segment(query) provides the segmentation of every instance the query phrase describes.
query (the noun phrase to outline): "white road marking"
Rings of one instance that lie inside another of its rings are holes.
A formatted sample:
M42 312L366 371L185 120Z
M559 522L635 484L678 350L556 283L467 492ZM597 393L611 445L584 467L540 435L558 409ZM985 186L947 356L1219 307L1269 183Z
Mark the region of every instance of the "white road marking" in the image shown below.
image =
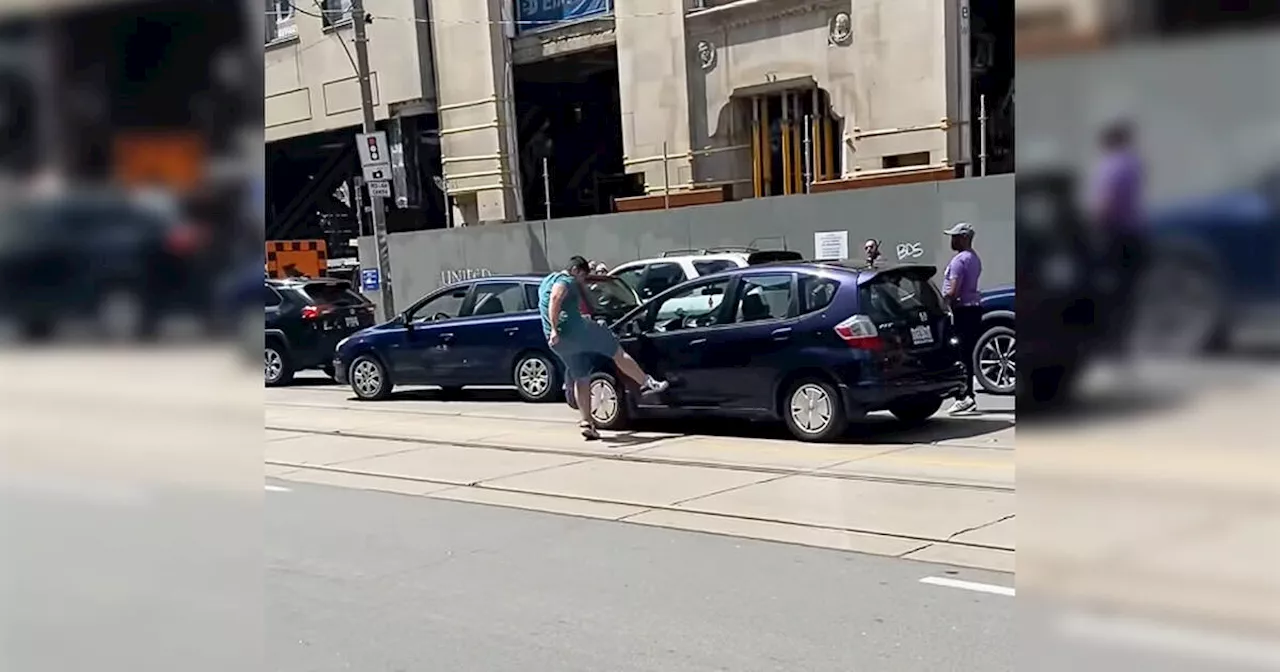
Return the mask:
M1016 595L1015 589L1011 587L965 581L940 577L927 577L920 579L920 583L938 586L947 587L1012 597Z
M292 490L290 488L279 486L269 485L265 485L265 490L269 492L289 492Z
M1059 620L1058 630L1063 635L1142 650L1192 657L1221 664L1231 664L1262 669L1280 670L1280 647L1273 643L1232 633L1164 624L1153 621L1119 617L1107 617L1084 614L1074 614Z

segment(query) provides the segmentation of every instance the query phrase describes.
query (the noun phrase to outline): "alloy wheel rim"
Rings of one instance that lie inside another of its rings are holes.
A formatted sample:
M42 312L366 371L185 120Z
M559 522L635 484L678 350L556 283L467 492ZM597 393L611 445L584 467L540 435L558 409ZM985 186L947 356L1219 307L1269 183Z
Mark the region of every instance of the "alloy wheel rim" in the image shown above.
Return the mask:
M522 389L531 395L540 397L550 387L549 372L545 363L541 359L531 358L523 361L519 367L518 376L518 381Z
M613 386L605 381L598 380L591 383L590 392L591 415L597 422L604 423L611 422L617 414L618 400L617 393Z
M266 348L264 354L264 376L267 381L272 382L278 380L283 370L283 362L282 358L278 352L271 348Z
M364 360L356 364L352 371L352 380L358 392L365 396L371 396L377 393L381 387L381 374L377 366L368 360Z
M993 387L1002 391L1012 390L1016 381L1016 340L1013 336L1001 334L990 339L984 344L979 354L979 373Z
M824 389L817 385L807 384L797 389L790 399L790 413L794 424L806 433L815 434L820 433L830 424L833 415L830 397Z

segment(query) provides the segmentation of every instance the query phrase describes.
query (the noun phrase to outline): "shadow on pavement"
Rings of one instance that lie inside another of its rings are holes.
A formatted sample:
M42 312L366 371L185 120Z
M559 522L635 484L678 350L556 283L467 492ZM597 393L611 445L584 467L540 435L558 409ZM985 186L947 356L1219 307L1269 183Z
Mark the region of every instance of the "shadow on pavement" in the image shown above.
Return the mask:
M940 442L973 438L1014 427L1014 420L974 417L952 418L937 416L923 424L912 426L887 416L870 416L851 425L839 443L880 444L911 444ZM782 423L748 422L737 420L706 419L702 420L649 420L642 422L642 430L696 436L728 437L792 441L796 440Z

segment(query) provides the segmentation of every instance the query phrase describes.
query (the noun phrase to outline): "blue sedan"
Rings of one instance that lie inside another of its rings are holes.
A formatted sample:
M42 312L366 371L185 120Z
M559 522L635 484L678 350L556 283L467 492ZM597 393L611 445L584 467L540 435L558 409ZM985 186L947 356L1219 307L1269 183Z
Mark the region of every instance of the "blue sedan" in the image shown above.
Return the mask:
M537 307L540 276L491 277L449 285L419 300L393 320L354 334L337 344L333 364L335 380L350 385L359 399L371 400L386 399L397 385L432 385L453 392L468 386L514 386L524 401L546 402L559 398L563 376L558 359L550 352L544 337ZM621 279L605 276L589 278L589 305L581 307L597 319L609 323L639 305L636 295Z
M971 355L974 359L974 370L978 384L988 393L999 395L1011 395L1015 393L1016 383L1016 347L1015 292L1011 285L983 291L981 304L983 309L983 331Z

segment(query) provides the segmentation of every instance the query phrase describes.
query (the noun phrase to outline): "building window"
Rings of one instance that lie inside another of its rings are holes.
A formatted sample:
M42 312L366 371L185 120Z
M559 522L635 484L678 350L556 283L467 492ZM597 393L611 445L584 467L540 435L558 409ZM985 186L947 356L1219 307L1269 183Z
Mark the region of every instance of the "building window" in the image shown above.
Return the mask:
M322 19L324 27L332 27L351 20L352 16L352 0L322 0Z
M297 33L294 6L292 0L266 0L266 29L265 42L269 43L295 37Z
M926 151L924 152L919 152L886 156L882 158L882 167L885 169L893 169L910 167L925 166L929 165L930 159L930 153Z

